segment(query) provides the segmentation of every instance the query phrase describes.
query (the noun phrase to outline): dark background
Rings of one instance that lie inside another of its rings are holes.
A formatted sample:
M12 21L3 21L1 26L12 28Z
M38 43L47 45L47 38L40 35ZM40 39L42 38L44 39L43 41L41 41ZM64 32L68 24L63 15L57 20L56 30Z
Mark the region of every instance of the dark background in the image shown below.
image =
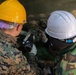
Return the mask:
M25 7L27 11L28 16L29 15L31 14L35 15L43 13L46 15L47 15L51 14L49 13L55 10L66 10L71 12L72 11L76 9L76 0L19 0Z
M57 10L66 10L71 12L72 11L76 9L76 0L19 0L24 6L26 8L27 12L27 16L32 15L36 16L34 17L39 17L39 14L45 14L47 17L52 11ZM4 1L6 0L0 0L0 3ZM75 12L74 11L74 13L75 13Z

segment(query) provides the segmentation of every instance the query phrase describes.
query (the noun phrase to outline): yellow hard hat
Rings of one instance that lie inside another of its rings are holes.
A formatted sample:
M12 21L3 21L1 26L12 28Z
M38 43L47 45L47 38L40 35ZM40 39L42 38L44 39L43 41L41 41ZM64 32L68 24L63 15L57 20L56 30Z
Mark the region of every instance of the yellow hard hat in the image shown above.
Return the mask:
M0 19L6 21L18 23L22 23L22 24L26 23L26 11L22 4L17 0L8 0L4 1L2 4L1 2L0 9Z

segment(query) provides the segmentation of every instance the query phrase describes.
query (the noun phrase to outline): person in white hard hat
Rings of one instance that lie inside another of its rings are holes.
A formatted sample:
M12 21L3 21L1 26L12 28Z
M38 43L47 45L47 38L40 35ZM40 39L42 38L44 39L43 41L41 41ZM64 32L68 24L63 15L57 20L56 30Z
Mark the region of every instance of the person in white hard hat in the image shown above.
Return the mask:
M66 11L58 10L59 11L55 11L51 13L47 21L47 26L45 30L46 34L48 38L49 46L48 44L49 49L52 54L54 53L56 54L55 65L56 71L55 75L76 75L76 20L74 16L70 13Z

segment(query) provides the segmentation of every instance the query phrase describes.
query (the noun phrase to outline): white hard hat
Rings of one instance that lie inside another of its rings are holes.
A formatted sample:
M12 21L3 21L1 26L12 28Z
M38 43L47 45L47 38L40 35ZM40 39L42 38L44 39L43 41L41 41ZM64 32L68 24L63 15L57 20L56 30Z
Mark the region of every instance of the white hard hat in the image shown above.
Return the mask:
M74 16L70 13L66 11L55 11L53 12L52 12L47 22L47 26L45 30L46 33L50 36L54 38L61 39L66 39L71 38L75 36L76 36L76 20Z

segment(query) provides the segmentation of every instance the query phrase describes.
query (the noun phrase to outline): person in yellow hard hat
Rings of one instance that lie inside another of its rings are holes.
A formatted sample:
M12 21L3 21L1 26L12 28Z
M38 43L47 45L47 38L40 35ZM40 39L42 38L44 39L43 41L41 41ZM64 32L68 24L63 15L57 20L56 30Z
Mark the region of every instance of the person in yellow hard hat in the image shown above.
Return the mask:
M5 0L5 1L1 3L0 8L0 75L39 75L39 72L38 74L36 68L37 66L35 65L35 61L33 66L32 63L33 63L32 61L30 66L28 63L26 57L22 55L22 52L17 49L18 44L15 42L17 41L16 36L18 36L20 33L22 29L24 23L25 25L26 21L26 11L22 4L17 0Z

